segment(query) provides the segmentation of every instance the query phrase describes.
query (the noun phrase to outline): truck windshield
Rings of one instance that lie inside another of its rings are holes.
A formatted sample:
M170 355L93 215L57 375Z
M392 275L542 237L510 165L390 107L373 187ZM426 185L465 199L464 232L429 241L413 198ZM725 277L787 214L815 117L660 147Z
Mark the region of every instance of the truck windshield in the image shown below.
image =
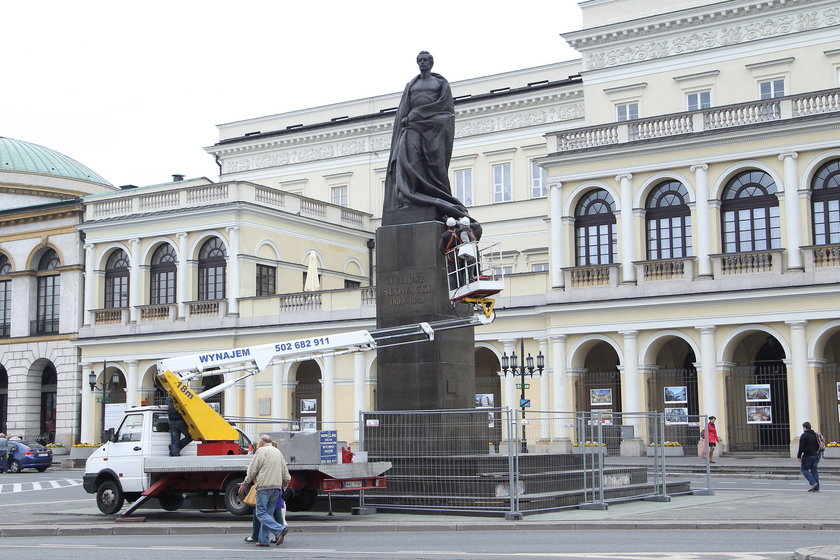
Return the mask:
M116 441L120 442L129 441L140 441L142 432L143 422L143 414L130 414L125 417L116 435Z

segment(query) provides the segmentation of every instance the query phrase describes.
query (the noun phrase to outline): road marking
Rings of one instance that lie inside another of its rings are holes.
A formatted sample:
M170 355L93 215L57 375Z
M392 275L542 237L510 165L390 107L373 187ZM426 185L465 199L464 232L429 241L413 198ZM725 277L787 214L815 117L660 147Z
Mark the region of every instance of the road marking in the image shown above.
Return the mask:
M50 501L50 504L68 503L85 502L90 502L91 498L85 498L83 499L68 500L54 501ZM13 503L9 504L0 504L0 508L9 507L13 507L18 508L22 505L18 503Z
M638 553L594 553L570 552L566 553L550 552L517 552L507 553L480 551L412 551L408 550L396 551L377 551L321 549L287 548L276 549L291 557L310 558L312 554L339 559L351 557L374 558L384 558L402 556L426 558L433 557L451 557L458 558L475 557L536 558L610 560L783 560L791 557L791 551L733 552L660 552ZM232 548L195 547L183 546L114 546L51 544L47 543L24 545L0 543L0 549L65 549L69 548L111 550L119 551L130 550L181 551L200 551L204 553L217 553L224 557L230 557Z
M48 490L80 486L83 482L79 479L74 479L67 478L63 479L20 483L0 484L0 494L9 493L29 492L33 491ZM50 486L45 486L46 483Z

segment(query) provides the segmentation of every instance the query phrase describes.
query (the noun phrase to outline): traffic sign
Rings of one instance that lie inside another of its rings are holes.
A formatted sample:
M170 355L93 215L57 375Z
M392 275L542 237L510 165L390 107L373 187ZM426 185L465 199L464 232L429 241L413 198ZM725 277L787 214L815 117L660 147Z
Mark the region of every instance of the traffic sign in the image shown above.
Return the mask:
M522 408L526 408L531 406L531 404L530 399L520 399L520 407Z
M113 397L97 397L96 400L97 402L104 403L111 403L113 399L111 398Z
M526 383L524 384L516 384L516 389L528 389L530 388L530 384Z

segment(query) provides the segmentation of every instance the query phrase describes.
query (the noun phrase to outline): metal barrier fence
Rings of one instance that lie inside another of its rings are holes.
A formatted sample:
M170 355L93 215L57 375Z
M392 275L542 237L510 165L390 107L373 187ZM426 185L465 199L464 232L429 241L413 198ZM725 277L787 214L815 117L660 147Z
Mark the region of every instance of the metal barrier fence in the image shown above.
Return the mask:
M585 509L606 509L610 503L639 499L666 501L676 494L711 494L709 457L697 458L699 435L707 426L707 417L655 412L642 413L529 411L523 416L522 411L505 408L481 408L456 410L361 412L359 422L304 424L298 419L231 418L254 440L260 433L336 429L340 446L366 452L368 461L391 461L392 467L386 474L387 488L359 492L359 506L381 509L484 513L517 519L526 514L574 508ZM673 461L682 461L682 470L677 477L667 466Z
M387 489L365 491L360 498L362 505L384 510L393 509L432 511L496 513L517 519L524 514L572 508L606 509L609 503L638 499L667 501L671 495L709 492L708 462L706 468L705 488L692 488L690 482L667 476L666 466L669 456L686 453L688 446L676 445L667 438L678 427L661 412L631 413L528 411L524 419L521 412L504 408L420 411L379 411L362 413L360 448L367 451L369 460L390 460L394 466L387 474ZM686 420L695 426L705 426L705 416ZM696 454L696 439L691 450Z

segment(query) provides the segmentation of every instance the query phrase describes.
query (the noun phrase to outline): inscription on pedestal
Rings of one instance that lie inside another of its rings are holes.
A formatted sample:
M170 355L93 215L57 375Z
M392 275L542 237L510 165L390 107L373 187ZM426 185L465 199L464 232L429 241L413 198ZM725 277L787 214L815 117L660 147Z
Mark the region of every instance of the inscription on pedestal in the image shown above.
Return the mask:
M386 308L391 307L400 307L404 312L406 306L413 307L420 309L425 306L432 291L432 286L424 273L385 273L380 275L380 280L384 282L378 288L383 292L379 302Z

